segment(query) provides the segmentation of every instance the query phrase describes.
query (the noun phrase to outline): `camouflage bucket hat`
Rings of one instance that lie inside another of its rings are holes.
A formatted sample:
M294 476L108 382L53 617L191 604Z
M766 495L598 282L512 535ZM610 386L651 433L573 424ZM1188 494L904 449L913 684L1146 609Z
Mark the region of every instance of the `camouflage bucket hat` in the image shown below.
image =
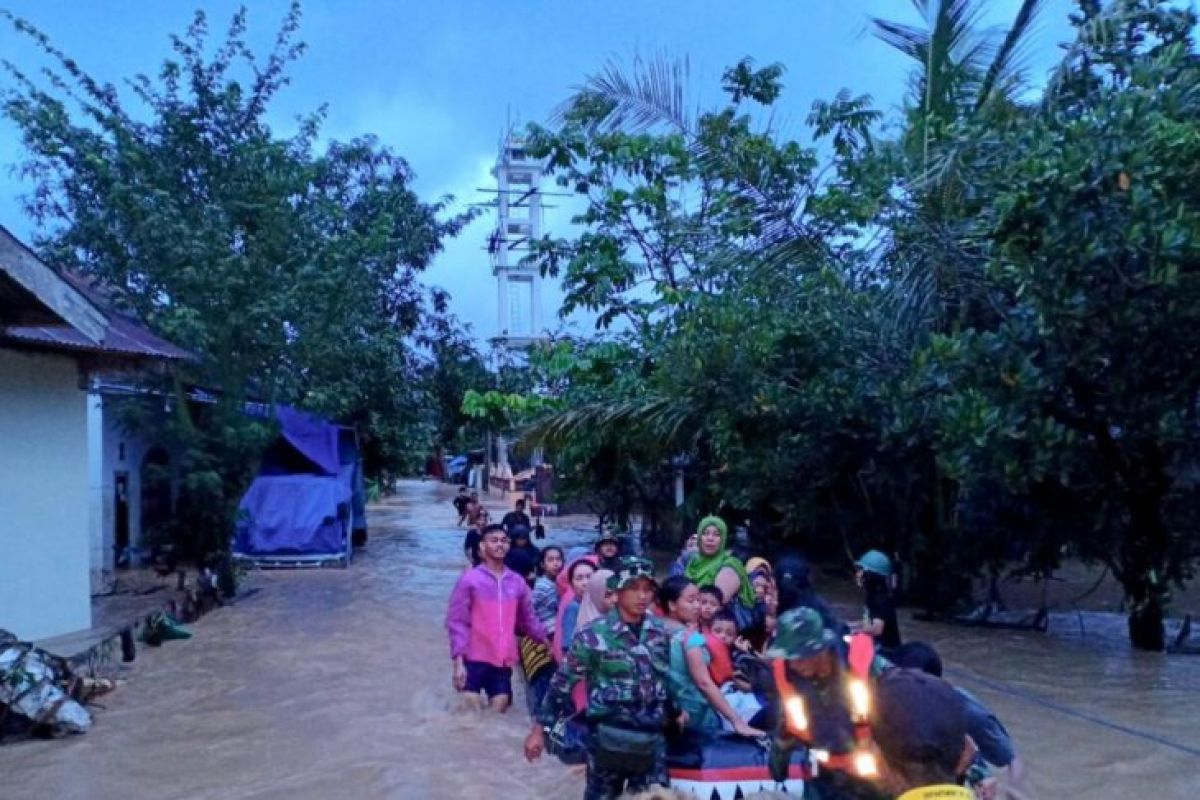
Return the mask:
M837 635L825 625L821 615L816 610L806 607L798 607L788 611L779 618L776 637L765 653L766 658L783 658L788 659L809 658L834 647L837 641Z
M601 531L599 536L596 540L594 544L597 548L602 542L610 541L620 544L620 539L616 532L610 527L606 525Z
M611 591L619 591L634 581L641 578L646 578L655 581L655 572L653 563L646 559L637 557L625 557L620 560L620 566L607 580L607 588Z

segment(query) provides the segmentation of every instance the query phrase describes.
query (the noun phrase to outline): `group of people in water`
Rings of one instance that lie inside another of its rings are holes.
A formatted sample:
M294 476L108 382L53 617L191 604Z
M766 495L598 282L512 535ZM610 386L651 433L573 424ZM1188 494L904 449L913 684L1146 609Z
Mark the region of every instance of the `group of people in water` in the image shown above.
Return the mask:
M604 531L591 548L536 547L530 539L537 534L522 499L501 523L490 523L478 512L478 498L454 502L468 531L463 547L468 566L452 591L447 617L455 690L485 697L490 707L503 713L511 705L513 667L522 669L532 724L523 749L531 762L548 750L566 763L586 763L585 800L614 797L669 783L668 754L711 746L714 741L757 742L767 749L771 776L782 783L802 764L806 796L821 798L1017 798L1023 768L1006 730L978 699L942 680L940 656L928 644L902 642L892 595L892 561L880 551L869 551L854 563L865 601L862 618L846 625L811 587L806 561L796 556L739 559L731 549L727 523L717 516L703 518L661 580L651 560L623 555L620 538Z

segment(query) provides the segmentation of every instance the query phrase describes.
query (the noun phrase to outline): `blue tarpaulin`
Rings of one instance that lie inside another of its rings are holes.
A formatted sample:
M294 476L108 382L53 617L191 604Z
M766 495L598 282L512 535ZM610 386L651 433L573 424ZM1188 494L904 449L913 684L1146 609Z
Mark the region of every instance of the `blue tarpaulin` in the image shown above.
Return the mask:
M357 446L339 448L339 439L353 443L353 435L344 436L341 428L316 415L281 406L274 411L280 427L280 437L266 452L258 475L239 503L239 522L235 536L235 554L244 558L319 561L333 559L348 561L351 550L351 529L354 522L354 489L358 471Z
M341 554L346 548L344 522L339 517L339 507L350 502L350 488L347 482L331 476L299 475L271 475L257 477L238 506L245 519L238 532L237 553L249 556Z
M285 406L281 406L276 409L276 417L279 423L281 436L293 447L326 474L337 475L340 470L338 441L339 437L339 427L316 415Z

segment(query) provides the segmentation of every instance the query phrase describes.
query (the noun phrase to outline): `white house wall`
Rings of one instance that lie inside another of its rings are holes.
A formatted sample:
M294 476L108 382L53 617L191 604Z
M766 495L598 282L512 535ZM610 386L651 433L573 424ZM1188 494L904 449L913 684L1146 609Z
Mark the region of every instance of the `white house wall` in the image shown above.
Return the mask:
M94 392L88 395L89 457L89 481L93 511L90 523L91 533L91 578L93 591L103 591L109 588L114 574L115 551L116 477L121 471L128 474L129 532L131 545L143 546L141 510L142 504L141 466L144 458L154 445L148 438L121 427L117 401L105 394Z
M0 348L0 626L25 639L39 639L91 627L89 580L90 547L87 394L80 389L76 362L69 357L47 354L29 354Z
M99 395L89 394L87 398L88 491L89 497L90 588L94 594L107 590L113 567L113 559L110 551L106 553L104 439L104 426L102 412L102 400Z

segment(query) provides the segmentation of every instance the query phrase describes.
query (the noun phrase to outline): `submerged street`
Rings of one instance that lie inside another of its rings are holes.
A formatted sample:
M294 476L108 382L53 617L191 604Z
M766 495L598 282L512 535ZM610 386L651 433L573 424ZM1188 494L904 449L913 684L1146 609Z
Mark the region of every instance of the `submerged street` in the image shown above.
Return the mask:
M260 592L197 623L193 639L142 651L119 691L105 698L90 734L54 741L22 741L0 747L0 797L11 798L575 798L582 793L582 777L548 758L532 766L521 757L521 742L529 724L521 696L504 718L462 708L451 687L443 614L450 588L462 569L461 530L454 528L450 486L406 481L397 495L372 509L370 545L349 569L251 573L247 580ZM1030 768L1034 787L1041 798L1194 798L1200 785L1200 729L1194 723L1200 686L1200 664L1192 659L1131 652L1117 623L1110 632L1089 624L1087 636L959 629L911 623L907 609L902 615L907 638L931 640L945 656L949 678L978 695L1007 725ZM549 541L568 545L589 540L590 531L557 529L550 520Z

